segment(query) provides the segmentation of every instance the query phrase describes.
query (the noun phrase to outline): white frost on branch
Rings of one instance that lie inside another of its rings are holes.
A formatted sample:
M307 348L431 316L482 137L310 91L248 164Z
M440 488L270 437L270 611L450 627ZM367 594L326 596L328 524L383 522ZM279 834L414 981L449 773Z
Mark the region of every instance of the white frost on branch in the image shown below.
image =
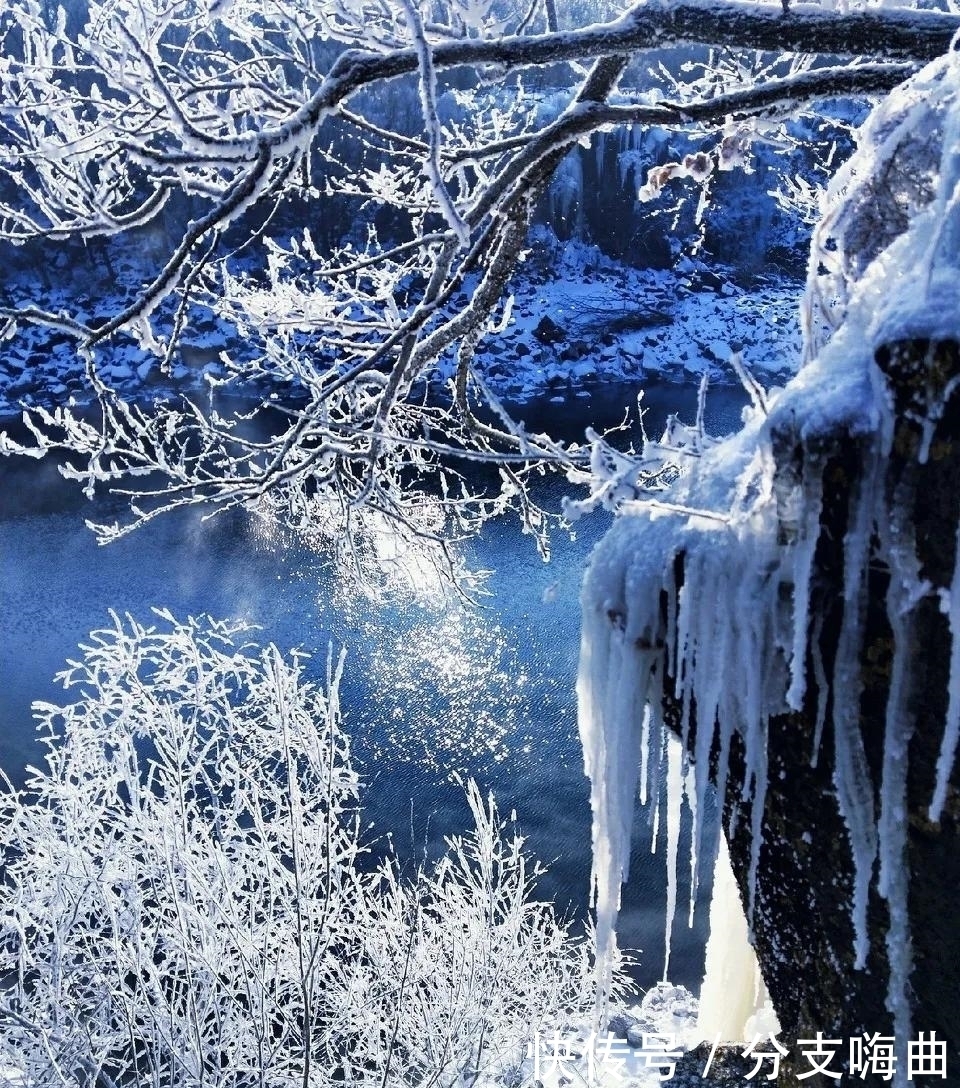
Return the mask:
M837 88L888 87L914 62L949 43L956 17L891 11L877 17L877 47L869 63L851 55L845 19L810 7L773 22L762 4L714 0L567 8L562 32L544 33L537 4L463 0L451 4L363 3L264 5L255 0L216 4L92 0L83 13L17 0L0 26L0 120L2 127L0 234L9 241L95 239L148 231L164 251L146 282L116 312L72 317L42 306L0 307L4 332L27 326L65 333L87 354L89 384L102 416L99 439L87 420L64 409L30 418L38 449L63 451L89 492L103 484L131 500L128 522L104 528L103 540L181 504L246 505L338 543L341 557L362 571L392 525L410 553L420 541L454 571L449 541L473 532L489 517L512 507L545 550L545 516L530 496L527 480L549 469L583 475L589 453L519 429L487 396L471 365L484 337L499 335L495 316L527 244L530 220L571 147L612 126L654 125L720 133L719 166L753 138L774 138L780 117ZM202 302L243 341L209 385L257 398L242 419L228 416L221 404L133 405L109 388L110 353L120 337L132 335L172 364L194 299ZM722 48L670 87L675 102L661 102L648 88L618 87L623 65L599 59L622 53L642 60L651 50L700 40ZM596 500L614 503L675 470L615 462L593 489ZM847 68L819 69L793 51L783 63L761 60L762 51L800 44L812 30L835 36ZM283 237L284 200L315 208L317 223L297 237ZM567 85L536 98L525 70L561 63ZM503 486L488 490L466 480L470 462L493 465ZM409 109L409 82L419 77L421 116ZM688 172L709 181L707 164L695 158ZM343 233L344 208L363 225Z
M424 171L436 202L449 226L455 234L463 250L468 249L470 242L471 229L457 209L441 170L441 154L443 146L443 135L437 111L437 77L420 13L414 0L401 0L418 58L420 70L419 77L420 101L429 149L424 165Z

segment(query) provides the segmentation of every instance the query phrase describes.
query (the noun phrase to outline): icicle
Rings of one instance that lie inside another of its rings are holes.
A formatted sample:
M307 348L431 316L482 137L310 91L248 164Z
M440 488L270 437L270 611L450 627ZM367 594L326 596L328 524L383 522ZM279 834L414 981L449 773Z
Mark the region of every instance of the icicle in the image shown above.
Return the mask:
M694 823L701 818L699 801L695 786L695 776L693 766L688 762L684 772L683 787L686 800ZM696 891L698 860L691 850L690 859L690 892L688 908L688 928L693 928L696 902ZM713 856L716 857L714 848Z
M666 788L667 793L666 838L667 898L665 925L665 953L663 982L669 981L669 970L672 942L672 931L676 911L678 855L683 789L683 754L679 741L672 737L667 740L667 758L668 768Z
M960 524L958 524L954 570L947 603L951 638L951 650L948 689L948 706L940 752L938 757L936 783L929 814L932 821L938 822L941 818L960 737Z
M720 707L722 688L730 679L725 673L727 647L730 637L730 625L721 622L717 630L717 613L724 610L728 579L722 576L714 589L714 598L709 605L703 599L695 613L698 621L694 628L693 659L688 658L686 665L695 681L694 698L697 710L697 728L693 761L697 796L704 797L709 787L710 756L716 720L725 716ZM699 883L702 831L702 813L698 810L691 829L690 867L694 877L691 895L695 896ZM691 586L699 587L707 582L707 557L697 556L696 560L688 560L688 574Z
M651 854L656 854L660 826L661 810L660 788L658 783L651 818L652 825L651 836ZM660 733L656 747L657 757L657 767L661 766L666 736Z
M809 632L810 587L814 556L819 538L820 519L822 503L822 475L819 466L811 466L807 474L809 482L804 498L804 518L792 557L793 579L793 610L794 630L793 645L790 665L791 681L786 697L787 706L797 711L802 709L806 688L806 650Z
M600 673L609 660L614 630L602 612L584 609L580 665L578 681L579 725L586 773L591 782L591 805L593 813L592 847L593 851L593 895L597 916L597 949L598 1003L605 1001L609 980L609 959L613 950L615 918L619 903L619 868L614 872L617 848L612 839L613 829L609 827L610 814L606 803L605 782L607 755L607 723L603 721L601 704L606 677ZM616 890L611 886L616 880Z
M691 558L688 554L684 582L677 593L676 650L676 667L674 671L676 694L681 702L681 740L685 750L689 750L690 718L693 670L693 653L694 637L690 629L690 621L697 616L696 604L690 600L691 590L689 565Z
M930 588L922 578L912 525L899 502L879 527L884 556L891 572L886 601L887 618L891 631L893 651L886 708L878 833L879 874L878 891L888 904L889 921L886 943L889 972L886 1005L893 1018L894 1033L899 1045L897 1088L905 1088L906 1057L901 1043L911 1036L909 981L912 968L912 950L908 906L909 871L907 854L909 745L914 729L910 687L911 661L916 647L915 606Z
M641 735L639 786L639 797L641 805L645 808L650 794L648 776L649 772L650 732L651 709L649 704L643 708Z
M666 578L667 629L666 636L666 670L669 675L675 677L680 673L677 658L677 613L678 607L676 582L671 572ZM667 570L672 570L672 558L671 563ZM960 545L958 545L958 553L960 553Z
M811 709L816 684L811 761L816 767L825 731L832 725L835 800L849 838L852 878L850 913L855 967L863 970L869 957L868 906L877 867L879 891L889 906L887 1003L898 1039L909 1037L910 939L907 894L907 756L912 729L910 692L913 614L919 599L931 589L921 581L909 521L895 526L899 501L884 490L895 415L878 391L872 349L905 331L904 315L936 316L937 327L916 332L954 334L955 245L948 245L950 268L933 267L930 226L948 202L960 237L960 159L955 146L960 120L939 127L947 180L937 207L913 193L914 146L903 139L922 119L932 134L947 108L960 118L956 79L944 79L941 65L898 100L892 95L866 131L867 140L831 187L834 204L818 226L804 305L806 370L788 390L771 398L743 372L755 407L741 436L703 454L673 489L674 511L705 506L723 512L726 527L713 533L696 521L644 512L622 518L611 534L618 543L604 553L634 623L662 621L661 594L667 598L665 651L636 652L647 643L632 629L605 650L607 695L595 698L597 719L586 731L605 728L605 744L625 762L631 755L618 738L626 729L629 690L635 720L649 703L640 732L648 754L641 769L656 835L660 826L660 761L667 758L666 845L668 868L667 971L676 901L677 777L691 802L691 911L700 867L710 852L702 814L711 776L719 787L723 822L741 837L745 806L750 805L750 858L744 886L749 912L754 914L770 770L769 723L774 714ZM832 665L825 663L819 647L826 619L810 613L825 486L816 450L831 447L841 433L854 440L863 468L852 482L842 548L842 613ZM876 784L865 749L861 718L869 568L878 537L881 559L892 569L887 607L894 648L884 731L882 781ZM598 914L609 929L628 850L628 796L607 748L592 763L596 775L611 771L609 784L594 787L595 842L607 841L595 865ZM950 589L940 593L951 636L947 709L930 806L931 819L942 818L960 743L960 526ZM784 423L795 428L804 450L803 483L774 516L772 432ZM907 198L906 234L874 237L876 184L888 185L888 167ZM665 656L673 700L671 723L681 735L681 761L663 750L662 662ZM729 762L734 731L742 742L743 774L731 790ZM924 425L918 460L924 463L938 417L931 415ZM657 133L630 131L630 144L656 145ZM618 666L643 675L629 686L614 676ZM683 555L683 585L675 588L672 561ZM721 987L715 1005L730 1005L735 990ZM790 546L777 541L783 528L797 533ZM722 902L724 888L718 869L714 904ZM781 592L792 586L792 610L785 609ZM931 305L943 274L943 304ZM897 1076L906 1076L902 1055Z
M844 612L836 655L833 682L834 704L834 779L839 807L850 837L854 872L852 912L856 968L864 968L869 947L867 920L868 893L877 851L877 838L874 789L863 747L859 724L861 684L860 662L863 602L871 538L875 522L874 510L879 458L870 457L868 473L860 482L859 491L852 503L850 521L844 543Z
M601 1017L609 984L609 965L616 946L615 930L622 884L628 875L634 805L640 761L641 724L636 711L649 702L652 669L660 652L640 649L641 642L654 646L657 637L645 627L638 633L628 627L624 598L630 599L643 624L650 615L660 617L657 609L651 611L648 600L623 585L622 566L601 598L601 606L584 607L580 663L578 678L579 722L586 774L590 777L593 820L593 891L596 914L598 987L597 1018ZM599 582L607 571L593 570ZM585 583L584 602L589 602L589 591Z
M899 1047L897 1088L905 1085L906 1055L902 1048L911 1035L909 979L912 968L912 951L908 908L907 825L907 793L908 747L913 730L908 703L907 681L912 649L911 626L887 602L894 646L894 654L886 712L880 814L878 828L879 873L878 890L887 902L890 921L886 936L886 945L889 970L886 1005L893 1018L894 1035Z
M752 935L756 901L756 891L760 854L763 838L763 819L768 780L768 771L766 754L764 750L762 765L753 777L753 791L751 801L751 849L748 876L748 895L747 916L751 934Z
M772 608L777 594L770 589L778 583L772 574L761 578L755 586L745 579L741 581L741 592L736 604L739 613L747 616L747 637L739 652L739 658L745 667L745 678L740 718L745 736L745 766L751 782L751 848L748 882L747 918L752 933L760 852L763 836L763 819L769 774L768 759L768 716L774 708L768 707L765 693L770 690L775 657L767 649L773 642L773 623ZM762 570L762 555L754 559L755 569Z
M737 520L712 531L683 535L684 577L679 591L672 573L677 524L676 519L644 519L613 533L595 553L584 586L584 625L579 692L586 768L591 778L594 819L594 882L599 954L612 952L621 881L628 870L630 820L638 773L652 826L652 849L657 849L662 826L666 840L667 896L665 975L669 970L678 881L679 822L684 792L689 796L692 818L690 862L692 919L701 865L715 863L720 827L704 830L702 801L710 789L711 766L716 770L722 797L728 780L733 731L743 735L746 764L745 794L754 804L751 888L755 887L767 782L766 715L783 709L782 694L771 709L767 692L782 685L785 672L776 635L779 583L769 459L755 450L732 488ZM679 704L679 744L665 728L662 718L664 663L673 679L673 693ZM662 611L662 596L667 596L666 623Z
M549 190L550 216L554 223L565 222L577 207L581 197L583 186L581 152L579 148L573 148L562 161L555 173Z
M621 189L626 188L635 165L632 155L621 153L618 158L617 163L619 183Z
M751 1023L766 1002L766 994L755 953L749 942L747 925L738 887L733 873L726 841L721 837L715 865L709 919L710 930L706 953L705 973L700 995L698 1033L712 1044L717 1038L726 1043L742 1043L750 1040ZM777 1029L774 1024L765 1024L764 1030ZM776 1019L771 1010L768 1019Z
M650 706L650 730L648 734L649 747L648 786L648 795L655 802L650 806L648 819L651 827L651 851L655 852L660 816L660 796L663 767L665 736L666 728L660 716L660 700L662 696L662 685L651 692Z

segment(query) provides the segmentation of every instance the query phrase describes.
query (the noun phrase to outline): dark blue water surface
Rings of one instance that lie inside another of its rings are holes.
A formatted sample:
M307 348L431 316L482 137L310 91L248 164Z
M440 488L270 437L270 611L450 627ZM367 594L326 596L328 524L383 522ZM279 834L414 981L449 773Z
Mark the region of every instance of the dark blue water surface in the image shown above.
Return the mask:
M375 608L302 543L265 530L256 520L238 512L203 520L196 511L167 516L106 547L98 547L83 518L107 519L110 503L89 504L59 478L52 464L0 461L0 765L17 782L26 764L40 759L29 708L33 699L58 700L52 678L90 630L108 623L108 608L148 621L150 605L169 608L175 615L200 614L245 619L262 627L262 641L312 651L317 675L324 676L328 644L348 652L341 697L356 759L365 778L365 816L405 859L438 849L444 836L466 829L469 813L453 772L472 776L495 792L502 814L514 810L531 849L550 867L540 892L581 915L587 901L590 864L589 796L577 734L574 686L579 645L579 586L590 549L606 528L605 514L580 522L574 540L557 533L550 564L543 563L530 539L512 521L490 525L470 553L477 567L495 570L480 606L397 601ZM621 919L621 945L642 950L637 979L650 985L662 974L666 888L662 851L651 858L646 815L638 811L635 855ZM531 427L554 427L575 438L587 416L593 425L614 421L634 390L610 388L561 404L542 399L519 410ZM681 908L673 936L672 980L696 988L702 975L705 902L691 931ZM647 388L648 428L653 433L670 410L690 418L697 392L672 385ZM721 390L708 399L708 423L715 434L736 428L743 399L737 391ZM565 484L546 485L542 500L557 507Z

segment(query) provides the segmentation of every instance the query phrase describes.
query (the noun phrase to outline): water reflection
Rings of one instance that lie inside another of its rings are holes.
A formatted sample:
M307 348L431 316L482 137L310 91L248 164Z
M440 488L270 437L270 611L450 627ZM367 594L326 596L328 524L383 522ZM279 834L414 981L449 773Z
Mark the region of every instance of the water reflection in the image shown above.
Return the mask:
M145 620L152 604L182 615L204 613L258 623L262 640L312 651L315 676L323 680L328 643L349 650L341 693L347 729L366 780L366 817L408 859L439 849L444 835L463 829L469 816L461 789L450 779L453 772L472 776L494 791L504 814L514 808L531 847L552 867L541 891L580 912L587 901L589 868L589 803L575 721L574 683L579 641L579 583L590 548L606 526L601 516L578 525L575 538L557 537L549 566L513 524L492 524L470 548L475 566L494 570L488 596L475 605L404 600L377 609L299 540L265 527L257 518L233 512L206 519L191 510L164 517L106 548L98 548L82 520L94 514L42 464L1 465L4 507L0 523L0 722L0 763L15 780L39 757L28 712L32 699L57 700L52 678L87 633L105 622L109 607ZM662 857L650 858L647 816L638 812L637 844L621 927L623 944L644 949L639 978L651 984L662 970L665 881ZM673 980L695 986L700 980L705 909L694 932L677 922L672 963ZM528 405L527 424L573 426L562 405ZM729 429L740 409L737 396L713 400L716 430ZM591 416L619 418L621 398L608 390L609 408L598 398ZM563 484L546 486L541 500L558 508ZM676 407L677 389L663 391L659 414ZM108 521L113 511L103 502L94 517ZM685 392L688 409L696 393Z

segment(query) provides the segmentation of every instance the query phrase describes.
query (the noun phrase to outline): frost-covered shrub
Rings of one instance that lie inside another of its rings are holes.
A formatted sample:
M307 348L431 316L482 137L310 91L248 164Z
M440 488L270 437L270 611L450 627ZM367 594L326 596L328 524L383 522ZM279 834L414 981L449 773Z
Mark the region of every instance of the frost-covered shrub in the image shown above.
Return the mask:
M360 841L357 805L358 780L340 724L337 696L340 667L330 661L325 692L305 677L301 658L243 643L244 628L203 619L179 623L163 612L160 626L146 628L129 619L96 633L60 678L74 697L62 706L36 706L47 745L47 768L33 771L25 791L0 800L0 834L6 862L0 932L0 1083L40 1085L325 1085L335 1080L392 1085L492 1082L508 1072L520 1084L527 1041L548 1026L586 1018L592 1005L587 951L531 892L538 871L472 782L466 790L476 826L427 871L403 876L390 858L376 862Z

